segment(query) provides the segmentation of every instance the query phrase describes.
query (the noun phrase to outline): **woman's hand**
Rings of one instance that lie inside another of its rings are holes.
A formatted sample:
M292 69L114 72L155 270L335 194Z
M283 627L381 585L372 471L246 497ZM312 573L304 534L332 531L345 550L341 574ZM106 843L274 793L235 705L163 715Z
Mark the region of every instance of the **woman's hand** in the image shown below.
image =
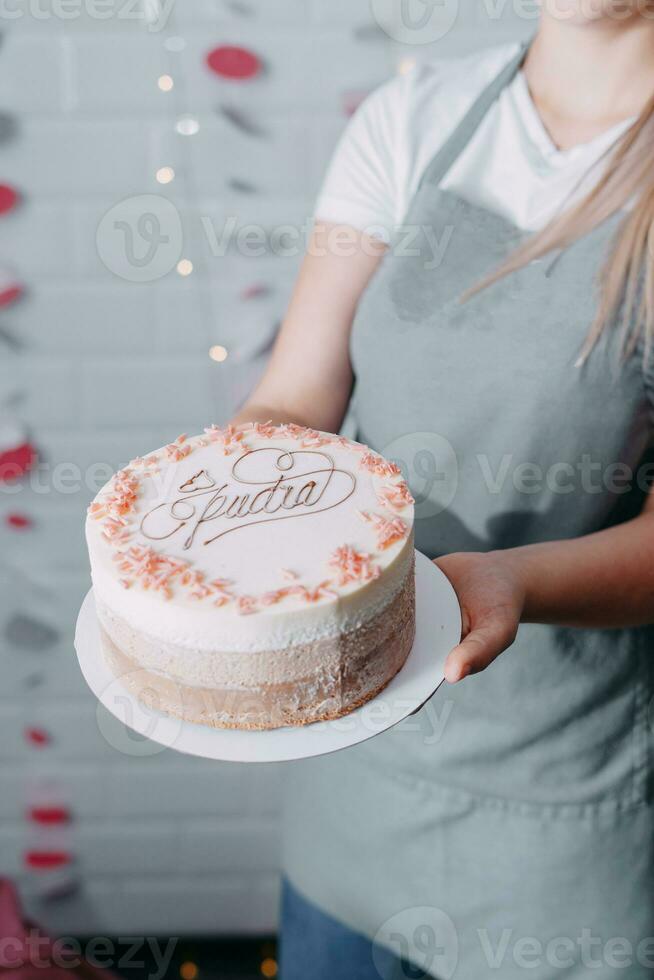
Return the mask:
M513 643L524 610L526 591L518 563L502 552L485 553L457 553L438 559L434 562L447 576L458 596L462 614L462 641L449 654L445 667L445 677L448 682L454 683L473 673L483 670Z

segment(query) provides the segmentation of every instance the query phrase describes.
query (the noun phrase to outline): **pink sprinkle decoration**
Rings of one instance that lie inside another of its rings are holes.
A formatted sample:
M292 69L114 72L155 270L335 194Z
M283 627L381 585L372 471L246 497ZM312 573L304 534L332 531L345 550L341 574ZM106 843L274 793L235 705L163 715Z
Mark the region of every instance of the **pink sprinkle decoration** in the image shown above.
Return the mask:
M187 438L186 434L181 434L175 441L175 442L165 447L165 451L169 459L179 462L191 453L191 445L185 445Z
M289 594L289 590L285 588L283 588L264 594L261 599L262 605L269 606L276 604Z
M337 594L334 590L330 588L331 582L327 580L321 583L313 589L309 589L305 587L300 587L299 593L304 600L309 603L314 603L319 601L324 598L330 597L337 598Z
M360 512L360 515L364 521L373 525L377 533L378 545L383 551L398 540L401 540L408 535L408 525L398 517L391 519L386 518L381 515L364 512Z
M305 448L319 448L327 444L331 443L333 437L325 435L313 429L306 429L302 441L302 446Z
M148 548L136 546L132 546L128 550L114 554L114 558L119 564L117 568L127 576L127 581L137 579L141 582L143 588L161 592L167 599L172 597L172 585L181 578L188 569L187 563L159 554Z
M334 443L349 449L362 452L367 451L367 447L365 447L361 444L348 439L344 436L340 435L333 438Z
M144 468L150 468L156 465L158 461L158 457L156 454L152 454L146 457L137 457L129 463L129 468L133 468L137 467Z
M272 420L267 421L269 422L263 423L255 422L250 424L250 429L254 434L264 438L271 438L275 436L277 432L277 428L272 424Z
M242 615L249 615L254 613L257 611L256 606L256 598L252 596L240 596L237 600L237 606L238 612Z
M136 501L139 488L138 480L134 478L131 469L127 468L118 472L113 479L108 493L101 502L95 501L89 506L89 515L94 519L103 521L103 535L109 542L125 542L131 535L127 527L128 522L125 517L132 509Z
M372 473L381 476L394 476L401 475L401 469L395 464L387 461L370 451L366 451L360 461L360 467L367 470Z
M337 549L329 560L329 565L338 570L339 574L338 585L343 586L355 581L363 582L373 580L380 575L380 568L372 564L372 558L369 554L361 553L349 546L342 546Z
M244 431L236 430L231 424L224 429L222 429L214 425L204 430L211 443L222 444L224 455L229 455L238 450L247 450L246 446L241 443L244 437Z
M280 428L280 435L285 438L294 439L300 439L304 438L309 430L305 427L292 423L285 423Z
M284 578L289 581L296 581L299 577L297 573L291 570L287 569L282 569L281 573Z
M403 481L396 485L392 484L380 488L377 493L377 497L381 506L390 508L396 510L402 510L415 502L406 483Z

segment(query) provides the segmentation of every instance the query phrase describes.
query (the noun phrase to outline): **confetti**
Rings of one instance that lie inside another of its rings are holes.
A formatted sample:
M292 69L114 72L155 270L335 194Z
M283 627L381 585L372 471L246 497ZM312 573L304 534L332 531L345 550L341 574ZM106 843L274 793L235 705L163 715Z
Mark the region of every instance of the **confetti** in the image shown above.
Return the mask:
M15 208L20 199L18 191L10 185L6 184L0 184L0 214L4 214Z
M230 178L227 182L229 188L239 193L246 194L254 194L258 191L255 185L241 178Z
M207 56L206 61L210 70L216 74L226 79L240 81L252 79L262 72L263 65L259 57L254 53L244 48L235 46L223 46L213 49Z
M268 296L272 291L271 286L266 283L253 283L242 290L239 298L243 301L250 301Z
M11 513L5 516L5 522L8 527L18 530L23 530L32 527L33 523L30 517L21 513Z
M27 815L28 819L35 823L46 826L60 825L69 823L71 819L71 812L67 807L61 806L34 806L29 809Z
M30 470L36 461L37 455L35 447L29 443L25 443L12 449L0 451L0 481L8 482L17 479Z
M8 642L22 649L32 651L38 651L48 648L57 642L60 634L50 625L28 615L17 613L9 619L4 630L4 636Z
M23 286L17 283L12 284L10 283L0 289L0 308L6 308L14 303L23 296L24 292Z
M45 747L51 743L51 739L49 734L45 729L32 727L26 729L24 733L26 741L30 744L36 747Z
M246 135L258 138L265 138L267 133L262 126L261 126L240 109L226 105L223 105L218 108L218 112L235 128Z
M38 870L49 870L56 869L71 863L72 858L69 852L61 850L45 851L29 850L24 855L24 863L26 867Z

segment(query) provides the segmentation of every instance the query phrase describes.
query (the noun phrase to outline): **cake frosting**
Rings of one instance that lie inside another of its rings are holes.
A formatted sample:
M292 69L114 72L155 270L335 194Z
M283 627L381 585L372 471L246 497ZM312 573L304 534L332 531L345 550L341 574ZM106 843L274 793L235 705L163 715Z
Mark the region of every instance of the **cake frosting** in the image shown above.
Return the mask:
M269 728L339 717L376 695L402 666L410 650L414 631L413 501L398 467L357 442L294 425L255 424L237 429L212 426L199 436L181 436L172 444L129 463L105 485L89 508L86 530L96 605L105 655L116 673L144 700L170 714L215 727Z

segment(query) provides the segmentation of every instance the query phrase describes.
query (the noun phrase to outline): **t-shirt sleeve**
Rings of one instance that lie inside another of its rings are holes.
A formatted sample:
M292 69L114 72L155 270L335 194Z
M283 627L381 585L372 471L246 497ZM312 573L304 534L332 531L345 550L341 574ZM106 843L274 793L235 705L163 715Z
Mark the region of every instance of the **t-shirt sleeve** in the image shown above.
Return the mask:
M346 224L389 243L398 218L399 183L404 146L402 129L403 125L404 79L400 77L391 80L372 93L361 105L349 123L337 146L320 193L315 211L315 219L338 224Z

